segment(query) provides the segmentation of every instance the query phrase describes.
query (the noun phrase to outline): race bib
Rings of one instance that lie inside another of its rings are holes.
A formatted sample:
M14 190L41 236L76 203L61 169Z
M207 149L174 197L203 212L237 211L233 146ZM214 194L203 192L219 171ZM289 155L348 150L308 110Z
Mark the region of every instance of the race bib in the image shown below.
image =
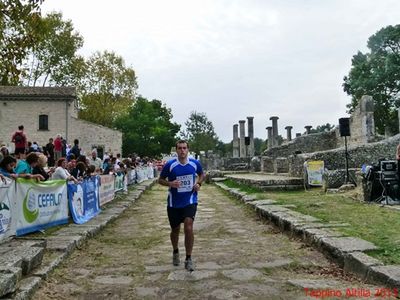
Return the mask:
M193 188L193 184L194 178L193 180L193 175L185 175L183 176L177 176L177 178L176 179L180 181L180 187L177 189L178 193L185 192L191 192Z

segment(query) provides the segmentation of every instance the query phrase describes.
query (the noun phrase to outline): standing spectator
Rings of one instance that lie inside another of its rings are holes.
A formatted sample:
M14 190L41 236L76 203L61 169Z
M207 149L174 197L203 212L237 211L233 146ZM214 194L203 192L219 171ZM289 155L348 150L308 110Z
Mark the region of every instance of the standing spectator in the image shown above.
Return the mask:
M80 140L76 139L74 141L74 146L71 148L70 153L72 153L75 157L75 159L78 159L79 158L81 149L80 149L79 145L79 141Z
M48 165L49 167L53 167L55 163L54 149L53 138L50 138L48 143L46 144L45 149L45 153L48 159Z
M62 156L62 150L63 146L62 144L61 135L59 134L57 134L56 139L54 141L54 157L57 162Z
M14 153L18 158L20 153L25 153L25 151L27 147L27 138L24 132L24 127L25 126L22 125L18 126L18 130L13 134L11 141L12 142L15 144L15 149Z
M35 140L32 144L32 146L31 146L33 150L33 152L40 152L39 146L38 145L36 141Z
M92 150L92 155L89 161L89 165L91 165L95 166L95 170L96 172L101 171L102 164L102 160L101 159L97 157L97 150L95 149Z
M61 138L62 148L62 157L67 157L67 143L66 138L65 140L62 136Z
M110 159L108 158L106 158L103 163L103 167L102 165L103 170L103 174L106 175L110 173L111 169Z

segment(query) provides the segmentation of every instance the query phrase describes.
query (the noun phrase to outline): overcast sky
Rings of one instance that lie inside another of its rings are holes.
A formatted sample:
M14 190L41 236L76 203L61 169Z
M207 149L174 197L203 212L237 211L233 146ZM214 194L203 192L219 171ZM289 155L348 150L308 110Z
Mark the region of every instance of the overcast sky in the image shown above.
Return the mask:
M232 125L249 116L253 116L255 137L266 139L265 127L271 125L270 116L278 116L279 134L286 137L285 126L293 125L293 133L304 132L304 125L337 124L340 117L346 117L346 105L351 100L342 90L343 77L350 70L352 57L359 50L367 52L366 44L369 37L382 27L398 24L400 19L400 1L396 0L176 0L98 0L94 1L72 0L46 0L42 6L43 12L61 11L65 19L70 19L85 41L81 54L88 56L97 51L115 51L136 71L139 87L138 93L149 99L158 99L172 109L175 121L182 125L188 118L191 111L204 112L213 123L217 134L225 143L232 140Z

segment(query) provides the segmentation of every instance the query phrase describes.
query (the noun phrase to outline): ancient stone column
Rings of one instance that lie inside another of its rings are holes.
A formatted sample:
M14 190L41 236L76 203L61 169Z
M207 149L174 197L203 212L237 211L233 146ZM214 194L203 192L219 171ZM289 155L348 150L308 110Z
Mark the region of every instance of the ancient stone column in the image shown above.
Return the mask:
M255 150L254 147L254 130L253 121L254 117L247 117L248 123L248 130L249 144L247 150L247 155L251 157L255 156L254 155Z
M240 140L239 144L240 146L240 157L246 157L246 153L245 136L245 120L239 120L239 124Z
M269 126L267 128L266 126L267 134L267 140L268 138L267 146L269 150L272 146L272 128L273 127Z
M238 124L234 124L233 127L233 150L232 157L234 158L238 158L239 156L239 145L238 128Z
M291 141L292 140L292 136L291 131L293 127L291 126L286 126L285 128L287 131L287 141Z
M272 119L272 146L278 146L278 138L277 140L278 134L278 122L279 117L275 116L270 117L270 119L271 121Z
M306 133L307 135L310 134L310 131L312 127L311 125L304 126L305 130L306 128Z

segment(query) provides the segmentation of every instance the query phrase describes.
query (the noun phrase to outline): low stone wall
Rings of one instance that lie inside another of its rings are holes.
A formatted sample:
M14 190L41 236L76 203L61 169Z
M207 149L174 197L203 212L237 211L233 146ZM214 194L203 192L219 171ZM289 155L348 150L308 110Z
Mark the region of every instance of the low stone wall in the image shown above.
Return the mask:
M380 159L391 160L395 160L396 147L400 142L400 134L379 142L358 146L348 147L348 156L349 168L353 168L360 169L363 164L372 165L378 163ZM303 154L289 156L288 160L289 162L289 176L301 177L303 174L303 165L306 160L323 160L325 164L325 168L329 170L345 169L345 148L337 148L339 149Z
M329 132L325 132L300 136L289 142L280 146L271 148L264 151L263 156L268 156L273 158L280 157L287 157L296 153L311 153L317 151L332 149L337 148L337 135L335 130Z

